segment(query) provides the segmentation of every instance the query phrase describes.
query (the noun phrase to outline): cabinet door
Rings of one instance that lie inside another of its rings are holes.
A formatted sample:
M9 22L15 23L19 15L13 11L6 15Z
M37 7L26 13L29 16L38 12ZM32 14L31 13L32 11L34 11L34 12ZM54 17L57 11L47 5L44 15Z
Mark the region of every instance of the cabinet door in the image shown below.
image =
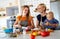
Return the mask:
M18 13L18 7L17 7L13 6L15 7L10 7L6 8L6 10L7 16L11 16L19 14Z
M12 16L14 14L14 10L10 8L6 8L7 17L8 16Z

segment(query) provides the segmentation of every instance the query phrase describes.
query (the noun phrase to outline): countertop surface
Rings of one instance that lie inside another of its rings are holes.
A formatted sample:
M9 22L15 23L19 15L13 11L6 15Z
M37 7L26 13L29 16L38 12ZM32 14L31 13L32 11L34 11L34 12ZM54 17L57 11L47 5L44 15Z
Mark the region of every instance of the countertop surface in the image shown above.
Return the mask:
M1 32L1 29L0 31L0 39L30 39L30 36L28 34L24 35L22 34L17 37L13 38L14 37L9 37L9 35L8 35L3 32ZM50 34L51 35L47 37L37 36L36 39L60 39L60 30L56 30ZM10 17L3 17L5 18L1 17L0 16L0 30L1 28L2 26L6 26L6 20Z
M51 32L50 36L46 37L38 36L36 36L36 39L60 39L60 30L56 30L53 32ZM4 35L2 35L0 36L0 39L30 39L30 37L27 33L26 35L21 34L17 37L13 38L14 37L9 37L9 35L6 35L5 37L1 37L2 36Z

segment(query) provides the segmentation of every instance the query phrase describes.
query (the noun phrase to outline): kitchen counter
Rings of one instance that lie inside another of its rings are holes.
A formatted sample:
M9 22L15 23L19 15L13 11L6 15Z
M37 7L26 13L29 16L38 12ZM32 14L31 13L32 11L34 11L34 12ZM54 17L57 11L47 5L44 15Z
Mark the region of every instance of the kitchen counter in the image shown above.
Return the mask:
M47 37L37 36L36 39L60 39L60 30L56 30L50 34L51 35ZM8 37L0 38L1 39L30 39L29 35L28 34L24 35L23 34L19 35L19 36L14 38L12 37L6 36ZM2 34L2 36L3 36L3 35Z
M24 35L22 34L17 37L13 38L14 37L9 37L9 35L8 35L3 32L5 31L1 32L1 31L0 29L0 35L0 39L30 39L29 35L28 34ZM51 33L51 35L47 37L37 36L36 39L60 39L60 30L55 30L55 31ZM7 19L11 16L8 16L4 17L0 17L0 28L1 29L2 25L3 26L6 26L6 23ZM5 37L2 37L1 36L4 36L4 33L5 35Z

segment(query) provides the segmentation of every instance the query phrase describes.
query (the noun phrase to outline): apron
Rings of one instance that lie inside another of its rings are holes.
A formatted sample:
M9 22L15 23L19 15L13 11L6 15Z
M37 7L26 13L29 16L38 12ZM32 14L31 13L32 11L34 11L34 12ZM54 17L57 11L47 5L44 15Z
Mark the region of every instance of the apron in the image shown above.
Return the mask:
M23 27L27 27L28 25L28 20L21 21L21 19L18 24L22 26ZM18 29L21 31L19 32L23 32L23 29L21 28L15 28Z
M21 25L23 27L27 27L28 25L28 19L24 20L19 19L21 20L18 22L18 25ZM23 32L23 28L15 28L18 29L21 31L19 32ZM21 18L22 18L22 17L21 16Z
M23 27L27 27L28 25L28 20L23 20L25 21L20 21L20 25Z
M20 18L19 25L21 25L23 27L27 27L28 25L28 18L25 20L21 20ZM21 17L22 19L22 16Z

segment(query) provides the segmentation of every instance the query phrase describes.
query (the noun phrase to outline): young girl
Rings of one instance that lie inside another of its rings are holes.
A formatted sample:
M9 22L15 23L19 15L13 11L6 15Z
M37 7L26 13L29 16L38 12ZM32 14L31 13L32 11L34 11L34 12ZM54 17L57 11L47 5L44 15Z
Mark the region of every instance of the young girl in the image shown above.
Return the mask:
M46 18L46 5L42 3L38 5L36 9L36 11L40 13L41 14L37 15L37 19L36 24L37 27L40 27L42 22L44 22Z
M58 20L55 19L54 16L53 12L48 12L47 14L47 18L44 22L43 24L45 28L47 28L55 30L55 29L58 25L59 24Z
M22 15L21 16L17 16L16 21L14 24L15 25L19 25L17 26L13 26L17 28L28 27L28 29L30 29L34 28L33 18L30 14L30 11L29 6L25 5L23 6L22 7Z

